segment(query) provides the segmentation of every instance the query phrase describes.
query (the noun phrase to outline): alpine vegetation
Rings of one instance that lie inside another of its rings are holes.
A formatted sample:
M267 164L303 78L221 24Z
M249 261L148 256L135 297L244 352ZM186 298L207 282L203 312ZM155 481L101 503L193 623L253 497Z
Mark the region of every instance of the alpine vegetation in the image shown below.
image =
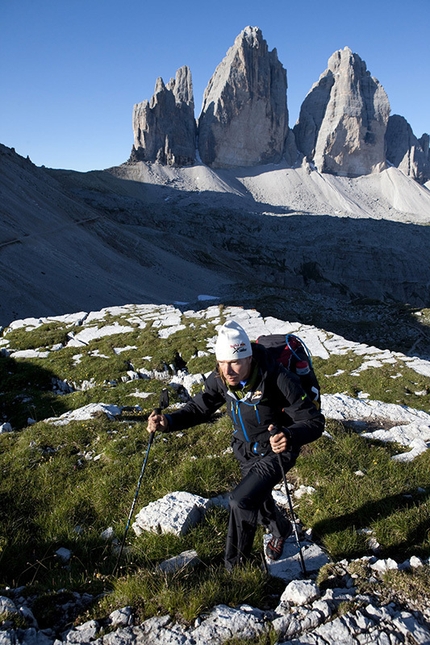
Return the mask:
M430 639L429 615L430 364L427 360L353 341L310 325L263 316L255 310L215 305L198 310L162 305L130 305L68 315L16 320L3 330L0 342L0 498L0 601L2 642L73 643L182 643L186 645L235 642L275 643L362 643L367 642L424 643ZM247 564L227 572L223 563L229 492L241 477L230 447L232 427L222 407L209 421L187 430L165 434L157 431L148 445L147 419L157 407L171 414L198 392L215 363L215 344L219 328L229 319L238 322L253 341L262 336L293 333L307 346L321 390L321 409L327 420L324 435L309 445L272 494L278 509L295 527L275 562L264 554L271 535L258 527Z

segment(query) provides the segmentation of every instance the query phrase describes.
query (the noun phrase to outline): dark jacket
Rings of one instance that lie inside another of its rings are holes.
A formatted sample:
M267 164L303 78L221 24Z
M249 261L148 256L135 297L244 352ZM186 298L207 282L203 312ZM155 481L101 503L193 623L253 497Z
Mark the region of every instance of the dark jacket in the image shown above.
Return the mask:
M269 439L268 426L272 423L280 429L284 428L289 437L289 450L297 455L301 446L315 440L321 436L324 428L324 417L316 408L302 388L298 377L273 360L264 347L253 343L253 362L258 365L258 378L255 385L245 398L238 398L227 386L216 370L211 373L206 380L202 392L197 394L181 409L171 414L166 415L169 423L169 431L182 430L208 421L211 415L225 403L234 426L233 441L242 444L240 454L247 455L263 456L271 451Z

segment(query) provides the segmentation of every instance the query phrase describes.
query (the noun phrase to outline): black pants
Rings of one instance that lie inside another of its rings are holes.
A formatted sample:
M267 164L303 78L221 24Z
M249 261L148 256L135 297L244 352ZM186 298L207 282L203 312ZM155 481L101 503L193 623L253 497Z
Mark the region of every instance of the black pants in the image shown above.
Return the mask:
M232 569L235 565L245 561L250 555L258 522L276 537L281 537L287 530L288 522L277 509L272 496L273 487L283 478L277 454L271 453L264 457L251 459L241 464L242 480L231 493L229 499L230 511L225 553L225 565L228 570ZM295 461L288 452L282 456L283 467L285 472L293 466Z

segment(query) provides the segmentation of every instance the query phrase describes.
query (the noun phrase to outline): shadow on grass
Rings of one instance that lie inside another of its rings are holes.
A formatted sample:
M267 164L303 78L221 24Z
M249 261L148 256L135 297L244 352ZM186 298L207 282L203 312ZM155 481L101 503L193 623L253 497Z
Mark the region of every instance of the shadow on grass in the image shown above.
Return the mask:
M86 585L88 580L108 576L112 573L116 559L115 554L112 550L111 543L98 537L89 538L73 541L67 539L49 542L29 536L29 538L6 546L0 558L0 583L11 586L28 585L39 585L46 588L52 586L56 588L69 587L71 583L82 592L87 591ZM70 551L70 558L66 555L66 551Z
M385 544L381 544L376 555L383 558L391 557L401 562L413 555L428 557L430 553L430 516L427 507L430 497L430 492L418 495L416 489L385 497L381 499L367 502L353 512L325 519L317 522L313 527L313 532L316 539L324 543L330 536L348 530L372 529L375 524L379 525L374 530L374 535L378 540L378 532L386 534ZM350 545L341 553L336 554L337 559L361 557L364 553L362 548ZM412 514L408 519L399 516L413 509L422 509L420 516L426 515L421 520L417 513ZM372 553L370 546L368 552Z
M29 418L39 421L52 416L58 416L65 412L69 409L65 401L53 391L53 384L58 378L53 372L42 367L33 362L25 360L17 360L8 356L0 356L0 423L10 422L13 430L19 430L27 426Z

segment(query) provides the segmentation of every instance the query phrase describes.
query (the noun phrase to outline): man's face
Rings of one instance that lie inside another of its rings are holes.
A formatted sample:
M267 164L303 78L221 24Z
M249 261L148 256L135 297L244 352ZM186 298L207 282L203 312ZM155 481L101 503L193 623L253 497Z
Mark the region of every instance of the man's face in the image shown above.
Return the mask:
M218 366L221 374L229 386L235 386L249 377L251 369L252 356L246 358L233 360L234 361L218 361Z

